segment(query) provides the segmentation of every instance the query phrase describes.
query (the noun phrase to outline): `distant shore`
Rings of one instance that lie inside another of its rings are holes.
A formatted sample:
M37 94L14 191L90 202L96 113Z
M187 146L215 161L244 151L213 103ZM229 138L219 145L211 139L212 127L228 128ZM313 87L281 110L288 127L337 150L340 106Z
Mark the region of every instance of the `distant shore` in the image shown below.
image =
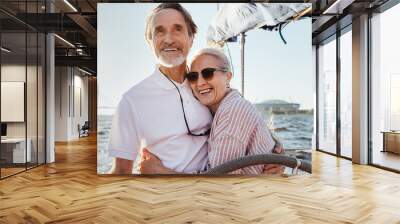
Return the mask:
M314 110L299 110L295 111L284 111L286 112L278 111L274 111L270 113L272 114L291 114L289 115L295 114L308 115L312 115L314 114Z

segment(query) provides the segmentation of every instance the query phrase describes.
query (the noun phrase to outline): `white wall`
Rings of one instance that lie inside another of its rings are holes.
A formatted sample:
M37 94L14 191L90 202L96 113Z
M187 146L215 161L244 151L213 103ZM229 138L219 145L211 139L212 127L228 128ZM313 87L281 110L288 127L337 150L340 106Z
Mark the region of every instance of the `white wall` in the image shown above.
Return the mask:
M26 79L26 72L27 72L29 84L31 86L36 86L36 80L33 80L32 75L36 75L36 67L32 66L19 65L15 64L10 64L6 65L1 65L1 82L12 82L16 81L21 82L26 82L25 77ZM36 136L36 121L37 117L36 113L31 112L36 110L37 105L36 102L36 87L34 88L27 88L27 105L31 109L27 111L28 129L28 136L35 131ZM25 130L26 122L7 122L7 137L25 137ZM7 110L7 108L1 108L1 110ZM3 98L8 96L2 96Z
M25 65L19 65L15 64L13 65L2 65L1 68L1 81L18 81L25 82L26 69ZM12 137L18 138L25 137L25 129L26 125L25 122L7 122L7 137L14 138ZM1 110L6 110L6 108L1 108Z
M68 67L56 67L55 70L55 141L68 141L68 118L69 114L68 109L69 105L68 102L69 98L68 94L68 90L70 82L70 77L68 74Z
M56 141L67 141L79 138L78 128L78 124L83 125L88 119L88 77L75 68L69 67L56 67L56 76L55 109L55 120L56 125L55 138Z

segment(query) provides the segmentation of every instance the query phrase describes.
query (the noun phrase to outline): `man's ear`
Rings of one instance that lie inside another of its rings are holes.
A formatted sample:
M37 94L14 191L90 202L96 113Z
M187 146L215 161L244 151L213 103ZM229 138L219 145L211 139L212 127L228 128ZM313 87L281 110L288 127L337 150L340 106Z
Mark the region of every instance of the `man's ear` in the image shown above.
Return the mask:
M148 47L149 45L150 49L154 50L152 49L155 49L153 47L152 40L148 40L147 42L146 40Z
M155 49L153 39L152 39L148 41L148 44L152 51L153 50L154 52Z
M189 35L190 43L190 49L192 47L194 38L194 35L190 36Z

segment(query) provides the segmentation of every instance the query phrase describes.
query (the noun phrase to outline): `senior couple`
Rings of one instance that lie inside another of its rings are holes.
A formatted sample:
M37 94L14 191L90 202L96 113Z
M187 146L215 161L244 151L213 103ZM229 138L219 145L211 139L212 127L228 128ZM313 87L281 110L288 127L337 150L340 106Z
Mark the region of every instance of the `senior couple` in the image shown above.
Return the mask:
M202 49L195 55L188 68L186 58L191 48L197 29L190 15L179 3L163 3L154 8L146 20L145 38L152 49L158 61L155 71L148 77L128 90L123 96L114 115L109 144L109 155L116 158L111 173L118 174L131 174L133 169L136 157L140 155L139 167L142 174L171 174L180 173L187 174L200 173L231 160L250 155L272 153L282 153L283 149L279 146L275 147L277 142L272 136L255 107L241 96L238 91L230 88L230 81L232 77L229 60L221 51L211 48ZM238 174L250 174L277 173L281 171L282 167L275 165L259 165L244 168L231 173Z

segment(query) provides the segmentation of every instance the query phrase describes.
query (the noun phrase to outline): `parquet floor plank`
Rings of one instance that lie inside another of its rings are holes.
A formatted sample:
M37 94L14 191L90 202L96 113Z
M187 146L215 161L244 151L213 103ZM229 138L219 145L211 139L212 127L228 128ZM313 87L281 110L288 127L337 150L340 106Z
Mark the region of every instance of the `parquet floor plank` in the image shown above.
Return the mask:
M56 144L56 163L42 166L0 181L0 223L173 223L375 223L400 223L400 175L368 166L355 165L348 161L318 152L313 152L313 175L300 175L287 178L276 176L242 177L170 177L104 176L96 174L96 137L88 137L77 141Z

